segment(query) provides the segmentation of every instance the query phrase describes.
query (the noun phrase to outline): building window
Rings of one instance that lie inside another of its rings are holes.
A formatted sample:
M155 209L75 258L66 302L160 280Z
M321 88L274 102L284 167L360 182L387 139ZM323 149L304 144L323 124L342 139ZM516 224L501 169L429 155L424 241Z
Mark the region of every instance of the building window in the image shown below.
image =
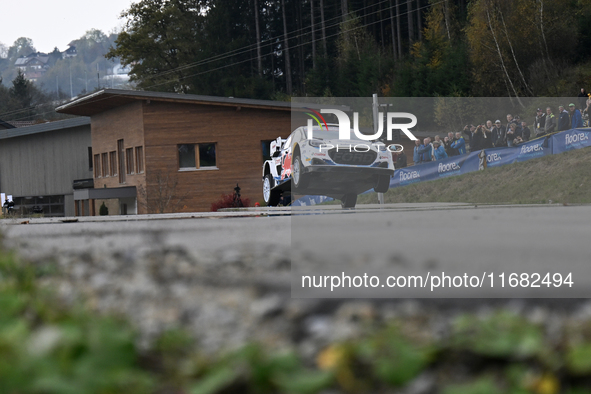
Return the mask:
M100 169L101 169L100 162L100 156L101 155L97 154L95 155L94 156L94 165L93 170L94 168L94 177L97 178L101 176Z
M133 152L133 148L127 148L126 151L126 173L129 174L133 174L134 172L134 165Z
M209 143L207 144L199 144L199 168L210 167L216 167L216 145L213 143Z
M179 158L179 169L198 169L217 168L216 155L216 143L205 143L203 144L184 144L178 146Z
M88 147L88 156L89 170L92 171L93 169L93 160L92 147Z
M108 166L108 154L106 153L102 153L101 156L102 168L101 166L103 177L107 177L109 175Z
M262 154L263 162L264 162L271 159L271 155L270 148L271 142L273 142L273 140L264 140L262 141L261 142Z
M117 168L116 151L113 151L109 152L110 174L112 176L116 176L117 174Z
M143 173L144 171L143 152L143 148L144 147L140 146L135 148L136 170L137 173Z
M121 139L117 141L117 149L118 163L119 183L121 184L125 183L125 175L124 146L124 141L125 140Z
M184 144L178 146L179 160L179 169L195 169L196 167L195 148L195 144Z

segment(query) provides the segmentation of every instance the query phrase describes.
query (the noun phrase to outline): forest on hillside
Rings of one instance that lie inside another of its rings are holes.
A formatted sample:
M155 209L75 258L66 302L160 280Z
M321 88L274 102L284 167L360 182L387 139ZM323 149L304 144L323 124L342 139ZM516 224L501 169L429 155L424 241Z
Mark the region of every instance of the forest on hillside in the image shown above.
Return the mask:
M45 95L45 100L67 98L70 71L74 70L78 93L90 92L99 88L95 69L106 70L111 63L120 62L131 67L131 88L146 90L233 97L286 100L293 96L314 96L367 97L374 93L384 96L409 97L509 97L576 96L582 88L591 88L591 0L234 0L140 0L121 14L126 23L119 35L106 36L101 31L91 31L79 40L79 52L84 55L71 59L56 59L53 69L35 87L45 91L56 85L57 94ZM17 72L10 65L14 58L34 48L25 41L14 45L0 54L0 67L3 71L5 97Z
M132 64L132 78L140 89L240 97L281 99L286 96L368 96L376 92L384 96L574 96L591 76L589 49L591 42L591 0L273 0L238 0L230 2L218 0L143 0L132 5L124 14L127 24L116 40L116 45L107 56L120 58L123 63Z

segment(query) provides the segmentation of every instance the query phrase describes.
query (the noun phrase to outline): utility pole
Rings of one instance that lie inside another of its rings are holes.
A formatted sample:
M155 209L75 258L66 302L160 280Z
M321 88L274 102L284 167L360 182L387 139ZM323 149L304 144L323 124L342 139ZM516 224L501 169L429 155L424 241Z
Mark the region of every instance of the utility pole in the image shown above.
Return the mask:
M373 124L374 134L376 134L378 130L379 126L379 118L378 120L379 112L378 95L374 93L373 96L373 103L372 107L373 119ZM378 195L378 201L380 205L384 205L384 194L382 193L377 193Z
M69 67L70 83L70 98L74 97L73 96L72 80L71 67L71 61Z

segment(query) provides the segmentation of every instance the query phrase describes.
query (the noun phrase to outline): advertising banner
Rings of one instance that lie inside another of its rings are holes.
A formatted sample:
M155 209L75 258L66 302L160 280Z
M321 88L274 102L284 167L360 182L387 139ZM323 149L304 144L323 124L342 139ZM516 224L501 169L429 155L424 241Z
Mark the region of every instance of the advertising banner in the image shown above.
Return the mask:
M561 153L575 149L578 149L591 146L591 129L575 129L556 134L551 138L552 142L552 153L555 154Z

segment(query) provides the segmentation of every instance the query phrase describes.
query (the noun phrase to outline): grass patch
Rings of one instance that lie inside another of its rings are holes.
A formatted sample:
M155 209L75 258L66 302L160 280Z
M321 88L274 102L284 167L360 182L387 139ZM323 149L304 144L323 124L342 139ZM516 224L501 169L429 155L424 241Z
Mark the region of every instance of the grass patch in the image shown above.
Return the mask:
M506 203L517 204L548 203L591 203L591 149L587 148L544 157L523 162L438 180L414 184L389 190L384 196L386 203L449 202L456 202L502 204ZM359 196L358 203L374 203L378 201L375 192Z

